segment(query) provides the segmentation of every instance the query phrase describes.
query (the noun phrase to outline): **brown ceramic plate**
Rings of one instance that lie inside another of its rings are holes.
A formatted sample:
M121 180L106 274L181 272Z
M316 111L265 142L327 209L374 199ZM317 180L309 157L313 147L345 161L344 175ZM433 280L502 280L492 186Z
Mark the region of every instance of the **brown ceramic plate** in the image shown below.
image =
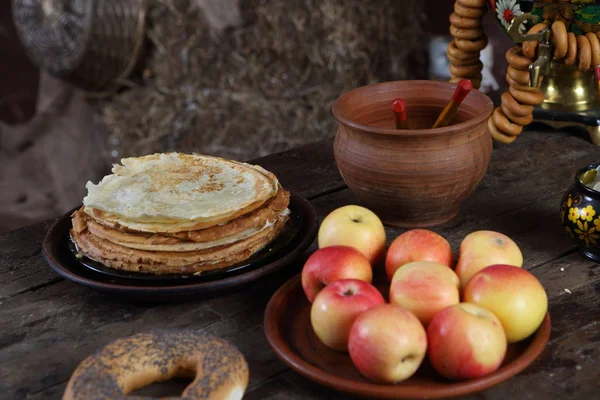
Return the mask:
M122 275L116 272L108 273L97 266L91 269L89 260L78 259L69 247L70 240L68 232L71 226L70 212L59 218L48 231L43 243L43 254L50 267L61 276L74 282L105 293L143 302L161 302L191 299L214 295L222 295L288 267L311 245L317 232L318 224L317 213L309 202L296 193L291 192L289 232L275 241L266 249L257 254L240 268L230 269L202 277L187 278L180 276L171 276L140 279L139 276Z
M300 275L290 280L275 293L267 305L264 319L266 336L271 346L279 357L290 367L297 372L318 383L343 392L380 399L426 399L443 398L468 395L487 389L500 383L519 373L537 358L543 350L549 338L551 329L550 319L548 314L539 329L530 338L509 346L505 359L501 367L493 373L480 378L458 382L447 380L435 372L429 363L425 360L415 375L400 384L394 385L377 384L366 379L354 367L348 354L327 349L316 337L310 325L310 304L306 298L302 289Z

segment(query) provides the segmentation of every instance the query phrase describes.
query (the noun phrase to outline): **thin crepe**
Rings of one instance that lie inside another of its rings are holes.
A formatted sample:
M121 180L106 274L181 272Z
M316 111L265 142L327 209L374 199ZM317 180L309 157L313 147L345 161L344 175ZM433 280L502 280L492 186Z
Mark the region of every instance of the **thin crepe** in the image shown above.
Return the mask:
M239 234L251 229L258 229L263 227L270 221L274 221L278 216L286 211L289 204L289 192L281 188L276 196L266 202L264 206L257 210L222 224L199 230L164 233L143 233L132 231L126 228L109 224L101 220L96 220L81 211L74 212L73 218L83 218L93 234L108 240L128 246L130 244L151 245L165 245L178 244L184 242L195 242L199 243L216 241L228 237Z
M198 273L222 268L236 264L248 258L253 254L269 244L279 233L283 228L288 217L281 215L273 225L253 236L235 243L206 250L183 252L173 252L147 251L127 248L106 240L102 240L85 229L78 231L74 228L70 231L71 237L80 253L109 267L121 270L159 274L186 273Z
M222 223L259 208L278 191L279 185L275 176L261 167L213 157L175 153L166 153L134 158L126 158L121 161L123 165L115 165L112 170L113 174L107 175L97 185L87 182L88 195L84 199L84 211L93 218L142 232L176 232L186 230L202 229Z

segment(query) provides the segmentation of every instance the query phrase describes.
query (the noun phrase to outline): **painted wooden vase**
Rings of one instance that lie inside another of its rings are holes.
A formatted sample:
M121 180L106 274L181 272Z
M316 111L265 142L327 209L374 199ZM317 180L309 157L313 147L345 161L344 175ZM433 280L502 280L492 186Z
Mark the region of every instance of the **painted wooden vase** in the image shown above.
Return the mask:
M576 172L574 184L566 191L561 203L560 214L560 219L566 232L576 245L583 256L595 262L600 263L600 191L594 190L588 186L583 182L582 177L586 172L597 168L600 164L590 164Z

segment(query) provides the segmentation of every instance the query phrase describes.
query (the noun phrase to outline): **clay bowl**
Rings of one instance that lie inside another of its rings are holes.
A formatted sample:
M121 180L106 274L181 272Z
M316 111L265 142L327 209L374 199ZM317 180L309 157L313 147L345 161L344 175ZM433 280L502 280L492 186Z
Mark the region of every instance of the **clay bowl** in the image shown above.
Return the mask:
M345 182L358 200L377 214L386 225L406 228L429 227L443 224L456 216L462 204L468 199L482 179L490 162L492 150L492 140L487 127L487 120L493 110L493 103L486 95L474 89L460 106L455 119L450 126L430 130L437 117L451 97L456 86L447 82L425 81L395 81L364 86L342 94L333 105L332 111L339 123L334 145L334 155L339 170ZM403 97L406 103L410 130L396 130L390 106L393 99Z
M339 391L373 399L438 399L471 395L499 384L520 373L539 357L548 342L551 331L551 322L548 313L537 331L528 338L508 346L506 355L499 369L487 375L478 378L460 381L451 381L436 373L426 357L414 376L398 384L381 384L368 380L355 368L349 354L332 350L321 343L312 329L310 321L311 305L303 292L300 275L291 279L277 290L266 307L264 319L265 334L270 345L274 351L291 369L313 381ZM389 282L384 278L374 283L386 298ZM343 395L332 395L327 398L344 399Z

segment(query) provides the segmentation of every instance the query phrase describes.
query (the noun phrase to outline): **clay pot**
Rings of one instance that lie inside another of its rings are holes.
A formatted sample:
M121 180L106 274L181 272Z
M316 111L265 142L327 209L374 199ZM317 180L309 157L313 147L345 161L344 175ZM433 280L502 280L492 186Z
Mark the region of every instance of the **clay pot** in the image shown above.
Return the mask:
M460 106L455 119L450 126L429 130L452 95L456 86L447 82L425 81L398 81L382 83L361 87L343 94L334 103L332 111L339 123L334 145L334 153L337 166L346 184L361 203L376 213L386 225L406 228L431 227L445 223L456 216L462 204L468 199L482 179L491 159L492 140L487 127L487 120L493 110L493 103L486 95L474 89ZM407 106L409 130L396 130L390 106L393 99L403 97Z

